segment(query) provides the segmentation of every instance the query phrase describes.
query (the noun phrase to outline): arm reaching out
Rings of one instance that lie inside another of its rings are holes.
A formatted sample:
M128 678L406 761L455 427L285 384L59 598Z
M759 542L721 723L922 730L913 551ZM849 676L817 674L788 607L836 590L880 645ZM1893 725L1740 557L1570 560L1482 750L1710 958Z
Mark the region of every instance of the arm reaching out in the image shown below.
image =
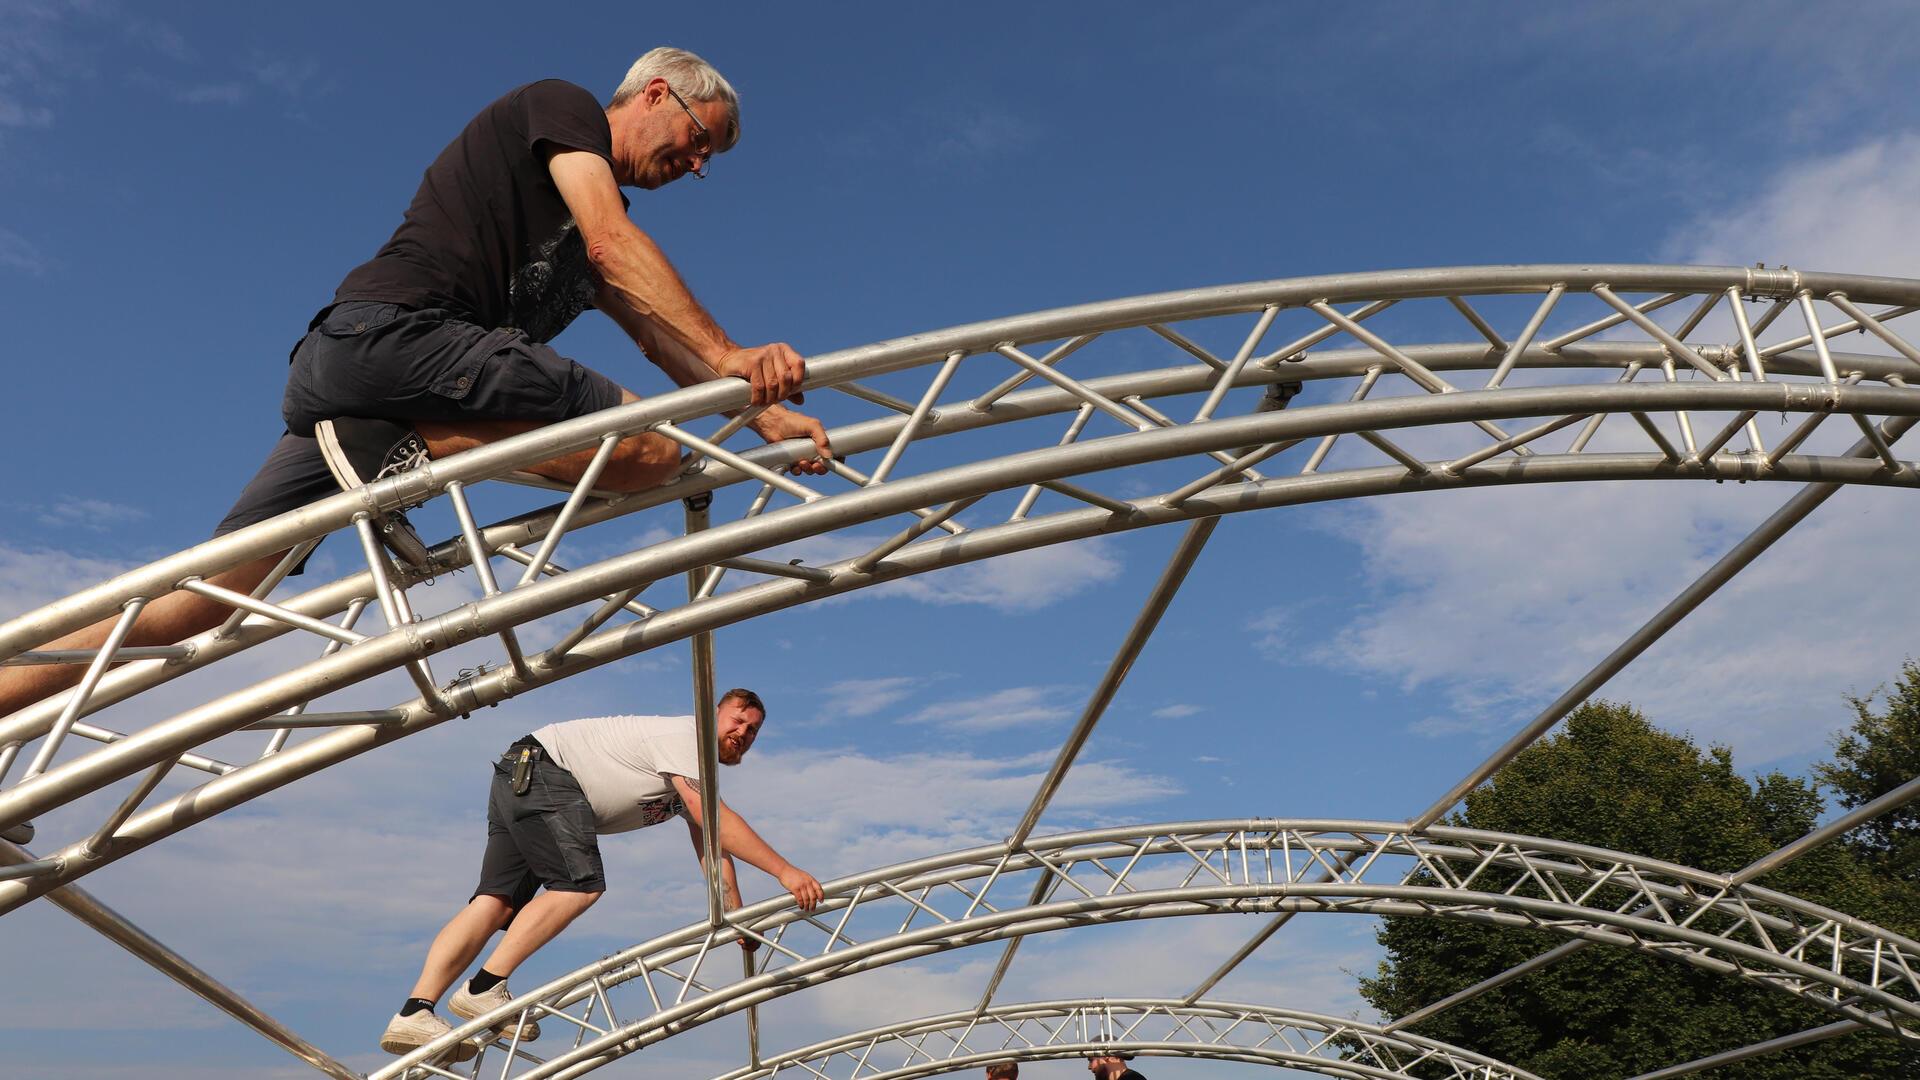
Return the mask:
M633 310L610 288L603 285L597 295L599 308L624 329L649 358L681 386L689 386L720 377L689 348L661 331L653 321ZM775 402L767 405L748 425L769 444L803 437L814 444L817 456L796 461L789 469L796 474L824 475L833 454L823 427L815 418ZM803 364L795 383L805 372ZM792 400L801 400L797 393Z
M784 342L744 348L731 340L691 292L656 243L628 218L612 169L605 159L589 151L557 148L548 156L548 169L578 228L590 262L601 281L600 304L619 321L622 308L659 327L663 333L684 347L715 376L743 378L752 385L752 404L768 404L795 395L806 371L804 359ZM690 384L678 370L651 348L648 354L683 385Z
M823 897L823 889L812 875L794 866L783 858L722 800L718 807L720 850L723 856L722 873L724 879L731 865L731 856L737 855L750 864L776 878L792 895L802 910L811 912ZM703 857L698 823L702 813L698 786L682 776L672 776L675 789L687 806L696 850ZM729 889L729 898L737 902L737 886Z

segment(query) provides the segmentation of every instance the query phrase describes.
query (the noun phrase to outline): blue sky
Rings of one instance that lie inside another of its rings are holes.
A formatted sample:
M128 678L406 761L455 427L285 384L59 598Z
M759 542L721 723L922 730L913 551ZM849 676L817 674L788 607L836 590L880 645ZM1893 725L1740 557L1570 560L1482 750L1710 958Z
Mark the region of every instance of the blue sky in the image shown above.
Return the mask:
M520 82L557 75L606 95L635 54L663 42L702 52L742 91L745 139L706 180L635 195L633 211L735 337L821 352L956 323L1150 291L1386 267L1569 261L1767 263L1906 275L1920 228L1920 120L1903 66L1918 16L1901 4L1851 4L1843 16L1786 3L1565 7L1387 4L1314 11L1299 5L755 5L695 14L692 5L359 5L192 5L0 0L0 303L9 331L0 419L0 617L203 539L276 436L285 354L344 273L385 240L429 159L481 105ZM1050 825L1251 815L1398 818L1414 814L1788 494L1685 487L1428 496L1229 519L1103 724ZM721 681L757 685L775 708L765 740L730 784L763 833L823 877L1005 836L1176 538L1164 532L1115 539L872 599L786 613L721 635ZM424 942L470 887L484 762L505 739L565 715L684 708L685 651L664 650L421 736L273 796L87 879L85 886L357 1068L410 981ZM1869 690L1914 651L1904 603L1856 571L1909 548L1916 512L1895 492L1846 492L1617 687L1664 724L1732 744L1743 767L1803 768L1844 720L1842 694ZM42 985L0 989L0 1043L34 1074L85 1078L298 1075L276 1051L42 904L0 921L0 951L48 965ZM1001 997L1182 993L1252 928L1161 926L1027 948ZM610 897L534 966L542 978L700 914L683 838L645 834L610 846ZM770 1021L770 1042L793 1043L972 1001L995 956L967 953L805 995ZM1342 920L1301 930L1222 993L1339 1013L1359 1008L1350 973L1374 963L1368 925ZM605 321L586 315L557 344L647 395L667 385ZM649 1054L686 1072L735 1059L737 1031L722 1025ZM670 522L662 517L592 541L610 553ZM1794 650L1803 678L1771 680L1766 650ZM1156 1063L1158 1073L1250 1071ZM350 557L334 542L316 570Z

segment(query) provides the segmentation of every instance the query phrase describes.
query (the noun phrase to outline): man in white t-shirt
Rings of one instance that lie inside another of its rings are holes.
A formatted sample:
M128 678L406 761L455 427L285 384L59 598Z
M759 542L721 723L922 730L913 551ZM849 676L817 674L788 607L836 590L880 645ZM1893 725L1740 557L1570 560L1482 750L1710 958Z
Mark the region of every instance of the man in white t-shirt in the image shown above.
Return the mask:
M432 1007L499 929L508 931L476 975L447 1002L452 1013L469 1020L511 1000L505 980L518 965L593 904L607 887L596 836L648 827L678 815L686 821L697 857L704 860L699 791L699 748L693 716L613 716L551 724L514 743L495 764L488 809L488 842L478 885L469 903L436 936L410 998L381 1035L381 1049L404 1054L451 1030ZM723 801L718 807L720 868L728 910L742 905L732 858L734 854L776 878L803 910L812 910L824 895L816 878L786 861ZM753 691L735 688L722 696L717 707L718 757L723 765L737 765L754 741L765 718L765 705ZM539 1025L531 1021L517 1025L520 1042L537 1038ZM470 1059L478 1048L462 1042L451 1059ZM501 1034L513 1037L515 1025L510 1021Z

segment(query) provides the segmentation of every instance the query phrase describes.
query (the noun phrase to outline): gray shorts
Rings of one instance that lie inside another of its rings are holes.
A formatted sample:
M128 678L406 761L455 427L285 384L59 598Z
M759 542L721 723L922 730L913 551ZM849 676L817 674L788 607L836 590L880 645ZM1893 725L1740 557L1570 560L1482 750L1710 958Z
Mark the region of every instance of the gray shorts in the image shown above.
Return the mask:
M320 456L312 430L319 421L345 416L400 420L515 419L554 423L620 404L620 385L512 328L487 330L435 310L413 310L392 303L349 301L324 310L292 353L282 412L288 428L213 535L221 535L308 504L339 490Z
M522 796L512 792L512 771L524 741L510 748L494 763L488 807L488 839L475 896L489 895L503 898L517 913L542 886L554 891L604 892L606 885L592 807L571 772L543 757L534 765L529 790Z
M435 309L414 310L392 303L348 300L324 311L293 352L282 410L288 432L309 437L318 421L344 416L399 420L515 419L555 423L619 404L622 390L616 383L512 328L485 329Z

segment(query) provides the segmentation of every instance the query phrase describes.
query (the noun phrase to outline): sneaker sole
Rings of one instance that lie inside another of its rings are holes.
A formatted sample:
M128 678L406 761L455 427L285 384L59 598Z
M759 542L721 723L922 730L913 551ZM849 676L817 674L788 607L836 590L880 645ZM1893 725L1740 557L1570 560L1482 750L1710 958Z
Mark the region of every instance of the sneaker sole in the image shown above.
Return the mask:
M384 544L405 562L417 569L427 569L432 561L426 546L403 513L394 511L372 516L371 521ZM356 474L344 449L340 444L332 420L315 424L315 437L328 470L345 491L365 486L367 482Z
M442 1053L437 1060L455 1063L465 1062L477 1055L478 1049L471 1040L462 1040L447 1051ZM419 1042L405 1041L384 1035L379 1042L379 1046L382 1051L396 1055L406 1055L428 1044Z

